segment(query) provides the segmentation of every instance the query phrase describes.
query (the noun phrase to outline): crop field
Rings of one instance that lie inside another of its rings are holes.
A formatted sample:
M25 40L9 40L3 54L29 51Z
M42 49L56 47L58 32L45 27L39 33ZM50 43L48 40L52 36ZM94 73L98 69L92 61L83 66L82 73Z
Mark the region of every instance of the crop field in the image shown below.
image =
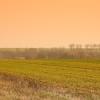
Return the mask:
M95 60L91 59L85 60L87 59L47 59L27 60L2 60L1 58L0 63L0 100L100 100L100 60Z

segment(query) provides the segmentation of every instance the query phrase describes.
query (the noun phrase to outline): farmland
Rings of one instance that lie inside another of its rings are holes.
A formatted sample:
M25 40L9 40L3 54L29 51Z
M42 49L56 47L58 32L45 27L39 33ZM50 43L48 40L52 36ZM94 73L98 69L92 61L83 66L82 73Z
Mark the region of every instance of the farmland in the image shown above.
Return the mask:
M10 60L4 59L6 60L1 59L0 62L0 98L4 98L0 100L45 100L100 100L100 60L96 59L51 59L45 59L25 60L20 60L12 59L14 60L8 59Z

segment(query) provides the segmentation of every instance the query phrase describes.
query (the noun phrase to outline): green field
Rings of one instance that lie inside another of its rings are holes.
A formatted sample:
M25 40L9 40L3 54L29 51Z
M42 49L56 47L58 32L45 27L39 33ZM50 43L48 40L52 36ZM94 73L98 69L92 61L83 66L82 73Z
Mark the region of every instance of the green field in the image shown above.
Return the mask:
M36 60L0 60L0 73L4 73L19 76L23 76L29 78L30 78L33 80L41 81L43 83L48 85L48 86L52 85L51 86L64 88L65 90L71 94L79 95L84 96L90 96L89 99L90 100L94 100L92 97L92 95L98 96L99 98L100 94L100 60L84 60L60 59L50 60L42 59L38 60L40 59ZM98 98L97 100L99 100Z

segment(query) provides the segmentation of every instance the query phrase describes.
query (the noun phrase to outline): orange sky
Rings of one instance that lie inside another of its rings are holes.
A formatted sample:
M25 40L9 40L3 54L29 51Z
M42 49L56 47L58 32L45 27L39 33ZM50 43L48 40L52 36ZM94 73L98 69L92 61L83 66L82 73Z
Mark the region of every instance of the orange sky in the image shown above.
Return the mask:
M96 43L100 43L100 0L0 0L0 47L65 47L69 44L73 43L77 44L85 44L90 43L88 44Z

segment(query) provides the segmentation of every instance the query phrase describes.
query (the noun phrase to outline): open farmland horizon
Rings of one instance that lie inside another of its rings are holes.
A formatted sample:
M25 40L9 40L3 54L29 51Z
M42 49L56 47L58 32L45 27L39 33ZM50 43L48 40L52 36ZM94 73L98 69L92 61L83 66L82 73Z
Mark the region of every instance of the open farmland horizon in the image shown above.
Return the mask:
M0 0L0 100L100 100L100 0Z

